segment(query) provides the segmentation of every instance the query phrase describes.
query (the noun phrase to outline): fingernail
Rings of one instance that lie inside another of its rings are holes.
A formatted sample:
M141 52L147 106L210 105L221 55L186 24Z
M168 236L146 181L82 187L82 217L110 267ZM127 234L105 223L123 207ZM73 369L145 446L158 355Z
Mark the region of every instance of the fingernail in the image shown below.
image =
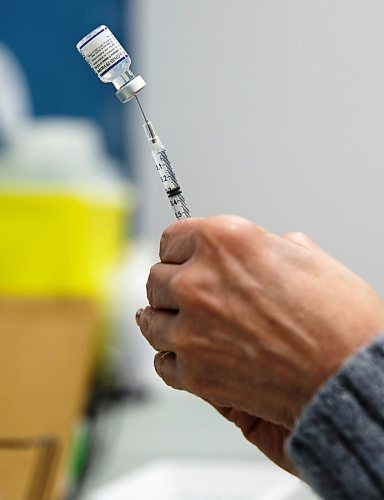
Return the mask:
M140 317L144 309L143 308L139 308L136 312L135 317L136 322L139 327L139 325Z

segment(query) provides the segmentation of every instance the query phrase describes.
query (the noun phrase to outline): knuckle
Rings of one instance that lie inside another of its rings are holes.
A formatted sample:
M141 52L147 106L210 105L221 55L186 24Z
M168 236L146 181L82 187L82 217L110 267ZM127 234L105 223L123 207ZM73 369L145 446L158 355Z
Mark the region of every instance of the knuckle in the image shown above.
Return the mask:
M308 236L308 235L302 232L296 231L292 231L294 232L289 232L284 235L283 238L287 240L307 248L314 250L316 246Z
M148 309L150 309L149 307L145 307L140 317L140 329L142 332L145 336L148 330L148 319L149 313Z
M153 304L154 294L154 290L153 281L150 279L148 279L146 286L147 297L148 301L151 305Z
M146 284L146 290L148 302L151 304L153 303L153 284L151 279L150 281L149 277Z
M163 368L164 363L166 355L166 353L162 352L157 352L154 357L154 365L156 373L164 380L164 376L162 368Z
M157 278L158 266L160 264L154 264L150 269L150 270L146 285L147 298L149 302L151 305L154 303Z
M188 309L193 308L200 305L201 299L201 281L197 274L191 271L185 271L180 272L173 277L170 284L171 289L173 293L177 298L180 305L183 309Z
M179 299L183 299L184 295L188 295L193 287L190 277L189 273L184 271L180 271L180 272L176 274L172 278L170 282L170 287L172 291Z
M150 344L152 345L154 336L153 333L153 323L154 315L155 311L150 307L146 307L143 313L143 316L141 324L141 328L143 333Z
M232 216L218 216L207 219L206 224L202 225L201 232L202 237L206 240L214 240L216 244L224 245L231 248L239 245L248 244L250 237L254 241L257 239L261 238L267 233L264 229L256 225L247 219L237 216L230 215Z
M292 240L301 239L308 239L308 237L305 233L298 231L290 231L286 233L282 236L286 239Z
M173 225L171 225L163 231L162 236L161 234L159 249L159 254L160 260L164 260L163 259L165 255L167 246L172 229Z

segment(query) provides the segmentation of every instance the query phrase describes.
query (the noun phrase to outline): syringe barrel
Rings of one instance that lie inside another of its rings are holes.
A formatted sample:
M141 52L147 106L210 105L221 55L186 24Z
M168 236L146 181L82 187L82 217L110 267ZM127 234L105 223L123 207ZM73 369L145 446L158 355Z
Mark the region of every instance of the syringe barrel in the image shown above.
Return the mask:
M151 122L146 122L143 126L147 136L152 156L161 179L164 188L176 218L179 220L192 217L191 216L188 208L180 186L174 173L165 148L157 135Z

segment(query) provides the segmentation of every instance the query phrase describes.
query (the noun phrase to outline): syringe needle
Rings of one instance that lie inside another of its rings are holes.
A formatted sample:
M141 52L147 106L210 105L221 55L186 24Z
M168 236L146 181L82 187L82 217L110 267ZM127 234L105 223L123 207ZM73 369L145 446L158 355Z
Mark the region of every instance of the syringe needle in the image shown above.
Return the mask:
M143 116L146 123L148 123L148 121L145 114L141 104L136 94L135 96L134 96L137 102Z

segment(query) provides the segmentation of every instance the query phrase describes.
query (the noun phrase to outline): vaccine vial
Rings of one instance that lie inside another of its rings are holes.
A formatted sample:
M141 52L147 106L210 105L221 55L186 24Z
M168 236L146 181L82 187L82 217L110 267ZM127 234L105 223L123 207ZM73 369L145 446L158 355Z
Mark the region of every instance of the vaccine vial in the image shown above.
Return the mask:
M122 103L127 102L146 86L144 79L139 75L135 76L130 69L131 59L125 50L107 26L101 25L79 41L76 46L79 52L91 67L102 82L107 83L112 83L116 89L116 95Z

